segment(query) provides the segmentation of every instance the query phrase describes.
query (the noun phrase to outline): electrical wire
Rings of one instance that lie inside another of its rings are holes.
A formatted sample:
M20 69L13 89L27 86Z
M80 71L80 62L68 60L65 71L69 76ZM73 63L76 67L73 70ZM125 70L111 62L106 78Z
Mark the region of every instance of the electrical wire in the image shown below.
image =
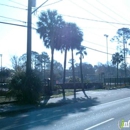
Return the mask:
M61 14L64 16L78 19L83 20L85 20L95 22L99 22L103 23L112 24L123 25L130 26L130 24L123 23L115 22L103 21L99 20L91 19L80 17L69 15Z
M60 0L55 2L42 6L43 7L44 7L56 4L64 0Z
M27 7L27 6L17 2L10 0L9 1L17 4L22 6Z
M106 54L110 55L114 55L113 54L102 51L92 48L86 46L86 48L90 49L91 50L95 51Z
M0 3L1 6L5 6L18 9L24 10L28 10L27 9L19 7L8 5Z
M85 2L91 6L104 14L108 16L116 21L118 20L114 18L110 15L104 12L98 8L88 2L86 1L88 0L84 0Z
M70 0L69 1L75 5L88 13L88 12L92 15L102 20L103 20L103 19L94 14L82 7L75 3ZM110 25L116 28L118 28L116 26L111 24L112 23L109 23Z
M85 42L93 44L99 46L106 48L106 46L101 45L90 41L84 40ZM115 50L114 48L109 48L110 51L110 49Z
M100 2L98 1L100 0L97 0L98 3L102 5L102 6L107 8L107 9L115 14L122 19L126 20L128 22L130 22L130 21L129 21L125 18L120 15L119 14L121 13L117 13L110 8L104 4Z
M110 53L109 53L99 50L85 46L87 48L91 50L95 51L106 54L110 55L114 55ZM126 58L130 58L130 57L126 57Z
M0 16L2 18L8 19L16 21L21 22L26 24L27 22L20 20L8 17L2 16Z
M80 8L88 13L89 13L95 17L99 19L101 19L101 18L92 13L88 10L79 5L74 2L70 0L68 1L70 2L76 6Z
M15 23L4 22L0 21L1 24L6 24L10 25L23 27L28 27L26 25L14 24ZM33 27L31 28L36 30L36 28Z
M34 10L33 10L31 14L32 14L45 4L45 3L49 1L47 0L38 7Z

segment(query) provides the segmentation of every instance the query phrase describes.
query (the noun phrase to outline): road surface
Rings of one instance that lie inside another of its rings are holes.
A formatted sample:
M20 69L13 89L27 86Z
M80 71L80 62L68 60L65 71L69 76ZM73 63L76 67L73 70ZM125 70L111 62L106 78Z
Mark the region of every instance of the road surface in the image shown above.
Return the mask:
M77 102L73 103L69 98L70 102L69 104L57 107L45 109L41 109L34 111L29 112L15 116L11 117L1 117L0 120L0 129L3 130L17 130L15 129L22 130L119 130L119 126L123 126L121 122L122 122L123 119L127 123L130 119L130 89L123 89L119 90L115 90L96 92L97 91L87 93L92 96L88 99L82 98L77 98ZM123 130L126 129L130 129L129 125L130 123L129 123L127 128L123 128ZM95 93L95 98L94 96Z

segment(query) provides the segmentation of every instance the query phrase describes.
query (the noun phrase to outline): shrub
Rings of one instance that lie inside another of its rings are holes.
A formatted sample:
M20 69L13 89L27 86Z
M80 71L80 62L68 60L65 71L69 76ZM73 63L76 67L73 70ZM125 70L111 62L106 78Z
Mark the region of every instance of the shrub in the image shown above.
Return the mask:
M80 78L79 77L75 77L75 82L80 82ZM73 77L70 77L69 79L69 83L72 83L73 81Z
M40 94L42 87L42 83L39 76L34 72L32 71L28 77L27 77L25 72L19 72L15 74L9 84L9 88L8 97L14 97L18 102L25 103L37 103L40 99L41 92Z

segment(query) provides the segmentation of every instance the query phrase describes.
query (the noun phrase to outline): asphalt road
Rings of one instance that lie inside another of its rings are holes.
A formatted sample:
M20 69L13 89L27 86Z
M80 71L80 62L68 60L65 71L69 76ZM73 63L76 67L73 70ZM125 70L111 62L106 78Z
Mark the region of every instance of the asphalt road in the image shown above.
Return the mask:
M69 104L57 107L45 109L41 109L34 111L29 112L15 116L9 117L10 116L2 117L0 119L0 129L3 130L17 130L15 129L22 130L119 130L118 126L121 125L121 121L123 120L127 123L130 119L130 89L121 89L119 90L101 91L95 92L97 91L92 91L88 92L89 99L83 98L78 98L77 96L77 102L75 103L70 99L68 99L69 103ZM125 129L130 129L130 127L128 128ZM79 95L81 94L83 93L79 93Z

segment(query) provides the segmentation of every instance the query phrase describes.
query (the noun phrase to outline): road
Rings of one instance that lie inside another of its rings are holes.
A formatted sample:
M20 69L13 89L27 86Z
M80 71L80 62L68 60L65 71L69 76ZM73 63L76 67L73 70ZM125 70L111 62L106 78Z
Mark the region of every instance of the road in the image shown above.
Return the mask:
M125 122L128 122L130 119L130 89L122 89L120 90L115 90L96 92L97 91L92 92L88 92L88 95L92 97L88 98L90 99L80 98L77 97L77 102L73 104L73 100L67 99L70 100L69 104L57 107L45 109L41 109L34 111L29 112L15 116L11 117L1 117L0 120L0 129L3 130L17 130L15 129L22 130L119 130L118 125L121 125L121 121L124 119ZM130 128L126 128L126 129L130 129ZM81 94L80 92L79 95Z

